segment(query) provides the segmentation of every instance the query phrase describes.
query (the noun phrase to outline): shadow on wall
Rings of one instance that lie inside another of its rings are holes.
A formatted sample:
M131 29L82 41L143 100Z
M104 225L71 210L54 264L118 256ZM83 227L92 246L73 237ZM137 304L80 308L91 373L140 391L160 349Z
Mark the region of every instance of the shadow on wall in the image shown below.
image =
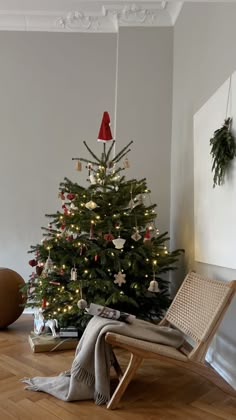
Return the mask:
M222 322L218 331L213 340L206 357L207 362L209 362L220 375L236 389L236 366L235 362L236 344L235 324L236 312L236 296L232 302Z

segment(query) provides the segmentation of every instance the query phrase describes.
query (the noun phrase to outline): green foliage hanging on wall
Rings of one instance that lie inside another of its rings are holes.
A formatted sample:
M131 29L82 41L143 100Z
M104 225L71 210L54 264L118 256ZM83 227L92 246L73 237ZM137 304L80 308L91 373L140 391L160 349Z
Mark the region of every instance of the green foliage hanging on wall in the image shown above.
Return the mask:
M213 159L212 168L212 172L214 173L213 180L213 188L217 185L223 185L225 180L225 175L229 167L231 162L236 155L236 142L231 130L232 118L228 117L230 118L225 119L223 126L215 131L213 136L210 140L211 150L211 154Z

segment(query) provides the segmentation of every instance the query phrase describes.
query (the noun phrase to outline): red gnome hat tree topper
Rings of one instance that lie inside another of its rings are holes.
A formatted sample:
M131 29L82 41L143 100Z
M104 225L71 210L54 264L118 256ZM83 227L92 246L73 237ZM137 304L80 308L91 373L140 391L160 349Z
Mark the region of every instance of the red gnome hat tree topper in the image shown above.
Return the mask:
M105 111L103 115L103 116L97 140L102 142L106 142L111 140L113 139L110 127L110 118L109 113Z

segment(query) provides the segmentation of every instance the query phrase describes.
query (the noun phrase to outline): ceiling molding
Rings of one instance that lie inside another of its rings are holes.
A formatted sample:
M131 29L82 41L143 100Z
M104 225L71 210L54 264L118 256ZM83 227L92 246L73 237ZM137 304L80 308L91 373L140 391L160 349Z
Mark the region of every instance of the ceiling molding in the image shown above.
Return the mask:
M68 0L50 0L46 1L38 0L34 2L34 9L26 9L30 0L0 0L0 31L33 31L56 32L118 32L119 28L124 26L131 27L144 27L173 26L178 16L182 6L182 2L157 1L137 0L134 2L122 0L118 1L103 1L99 0L95 1L88 0L84 2L76 0L72 1ZM4 5L8 5L8 9L4 9ZM18 8L14 9L17 3Z

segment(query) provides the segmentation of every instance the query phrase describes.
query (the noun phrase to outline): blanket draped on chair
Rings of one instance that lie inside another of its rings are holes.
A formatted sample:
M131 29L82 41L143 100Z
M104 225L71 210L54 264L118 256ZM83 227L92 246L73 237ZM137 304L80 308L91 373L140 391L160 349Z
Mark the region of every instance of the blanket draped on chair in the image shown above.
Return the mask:
M126 323L104 318L95 315L89 322L78 344L70 371L62 373L58 376L52 377L45 377L23 378L21 381L29 385L25 388L34 391L40 391L48 393L59 399L66 401L85 400L94 398L96 405L106 404L110 398L110 369L112 362L112 353L110 345L105 342L105 333L112 332L156 343L172 346L178 348L183 342L182 334L177 331L168 327L160 326L141 320L137 319L131 324Z

